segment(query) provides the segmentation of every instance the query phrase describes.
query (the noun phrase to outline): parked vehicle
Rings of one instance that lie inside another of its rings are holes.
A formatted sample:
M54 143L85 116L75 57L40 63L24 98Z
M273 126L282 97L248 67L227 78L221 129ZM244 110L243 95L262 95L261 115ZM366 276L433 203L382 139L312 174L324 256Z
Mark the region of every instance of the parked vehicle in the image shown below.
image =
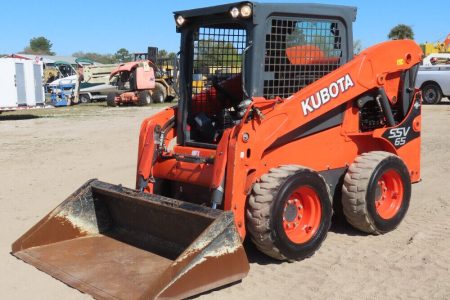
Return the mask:
M53 106L57 107L66 106L70 106L74 101L75 84L66 84L62 83L57 86L54 87L51 92L51 102Z
M116 91L118 89L110 84L110 75L112 71L118 67L118 64L109 64L107 65L85 65L82 69L77 81L76 92L75 97L79 99L80 103L88 103L93 101L97 101L106 100L108 93Z
M70 80L73 81L69 83L75 83L77 72L73 66L69 63L64 61L56 61L51 64L47 64L44 69L44 74L45 90L50 93L52 86L56 86L62 84L70 84L66 81ZM64 79L64 83L60 81Z
M154 70L150 65L150 61L138 61L134 62L130 62L122 64L111 72L110 79L111 83L116 86L118 91L108 93L107 98L107 106L117 106L121 104L130 103L142 106L149 105L152 101L152 91L155 87L155 74Z
M14 110L24 108L30 108L38 106L44 106L45 102L45 97L43 85L43 69L42 62L34 60L15 58L0 58L0 89L1 93L0 98L0 111Z
M422 62L422 66L431 66L445 64L443 65L447 64L450 65L450 53L432 53L424 58Z
M63 84L66 85L72 84L75 85L77 81L77 75L71 75L69 76L60 78L48 83L47 88L48 91L51 92L51 89L56 88Z
M79 102L82 103L89 103L95 101L102 101L107 99L107 95L110 93L117 93L118 91L118 87L109 83L105 83L105 84L94 85L89 87L83 88L78 91Z
M158 51L158 47L148 47L148 53L133 53L132 55L133 61L148 60L154 69L156 78L156 82L154 90L152 92L152 102L157 103L170 102L177 97L178 89L177 85L178 71L178 60L175 58L159 57Z
M426 104L436 104L440 102L443 97L450 97L450 65L436 65L432 66L421 66L418 72L416 82L416 87L421 89L423 97L423 102Z

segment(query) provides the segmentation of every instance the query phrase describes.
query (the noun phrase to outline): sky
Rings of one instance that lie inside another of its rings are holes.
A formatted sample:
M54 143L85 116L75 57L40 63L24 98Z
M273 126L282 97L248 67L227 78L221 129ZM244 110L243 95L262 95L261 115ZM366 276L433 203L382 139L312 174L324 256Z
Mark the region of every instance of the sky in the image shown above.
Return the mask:
M175 52L179 50L179 36L175 31L173 11L228 3L234 1L210 0L129 0L125 1L105 0L78 1L50 0L23 0L21 1L5 1L0 4L0 54L17 53L29 45L29 40L34 37L43 36L50 40L53 44L52 50L59 55L69 55L78 51L103 53L101 54L114 53L122 47L132 52L146 52L148 45ZM443 41L450 30L450 21L444 15L444 11L448 13L450 5L448 0L435 0L429 3L411 0L378 0L374 1L354 0L305 0L306 3L323 3L355 6L358 8L357 19L353 25L354 39L359 39L364 48L386 40L391 28L401 23L411 26L415 34L415 39L418 43ZM285 0L279 1L274 0L267 1L262 0L257 2L301 2Z

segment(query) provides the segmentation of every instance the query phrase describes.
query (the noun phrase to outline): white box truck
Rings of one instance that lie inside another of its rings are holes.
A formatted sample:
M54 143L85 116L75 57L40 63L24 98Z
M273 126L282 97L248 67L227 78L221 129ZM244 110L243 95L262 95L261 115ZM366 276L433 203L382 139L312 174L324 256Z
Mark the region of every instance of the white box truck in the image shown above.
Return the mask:
M0 112L25 108L32 108L38 106L44 106L45 102L45 97L43 83L43 69L42 62L35 60L31 60L16 58L0 58Z

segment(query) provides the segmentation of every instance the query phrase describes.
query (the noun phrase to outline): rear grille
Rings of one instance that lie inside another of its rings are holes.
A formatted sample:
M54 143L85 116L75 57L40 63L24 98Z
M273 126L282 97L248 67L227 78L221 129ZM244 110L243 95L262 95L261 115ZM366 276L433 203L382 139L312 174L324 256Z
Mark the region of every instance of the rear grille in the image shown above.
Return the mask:
M337 21L321 20L309 20L305 19L301 20L290 18L273 18L269 20L268 31L266 35L266 49L264 83L263 96L270 99L278 96L284 98L288 97L308 85L339 67L342 63L342 41L343 27L341 23Z

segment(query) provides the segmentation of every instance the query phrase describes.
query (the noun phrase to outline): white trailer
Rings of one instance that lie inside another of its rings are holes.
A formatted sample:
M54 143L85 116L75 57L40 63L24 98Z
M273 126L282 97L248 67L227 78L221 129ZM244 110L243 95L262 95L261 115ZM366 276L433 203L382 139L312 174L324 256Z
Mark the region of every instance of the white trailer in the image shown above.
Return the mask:
M44 106L45 102L45 97L43 83L43 69L42 62L35 60L31 60L16 58L0 58L0 112L3 111L14 110L24 108L30 108L38 106Z

